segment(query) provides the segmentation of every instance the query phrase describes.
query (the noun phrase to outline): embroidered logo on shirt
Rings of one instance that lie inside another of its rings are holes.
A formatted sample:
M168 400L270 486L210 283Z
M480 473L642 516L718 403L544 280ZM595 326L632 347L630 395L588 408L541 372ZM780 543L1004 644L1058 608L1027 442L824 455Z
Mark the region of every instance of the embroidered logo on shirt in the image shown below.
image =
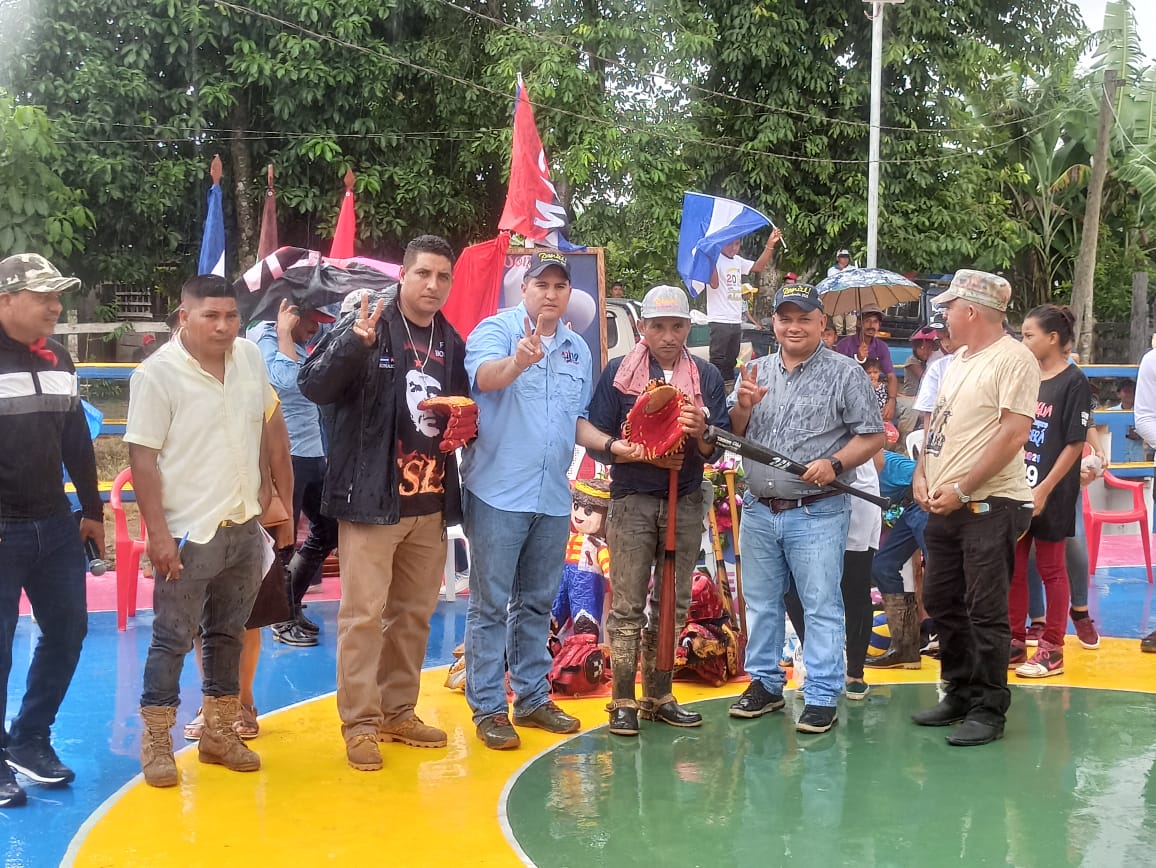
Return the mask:
M379 360L379 369L387 369L391 370L395 368L394 358L390 355L382 355Z
M571 350L563 350L560 355L564 362L570 364L577 364L580 359L579 353Z

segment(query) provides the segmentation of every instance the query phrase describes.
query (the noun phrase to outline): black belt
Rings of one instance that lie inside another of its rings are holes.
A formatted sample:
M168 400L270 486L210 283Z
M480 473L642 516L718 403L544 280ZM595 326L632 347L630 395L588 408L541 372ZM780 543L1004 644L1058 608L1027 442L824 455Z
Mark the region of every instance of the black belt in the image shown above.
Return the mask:
M843 494L843 492L836 490L832 490L812 495L794 499L788 499L765 497L758 498L759 502L765 505L774 513L778 513L806 506L831 497Z

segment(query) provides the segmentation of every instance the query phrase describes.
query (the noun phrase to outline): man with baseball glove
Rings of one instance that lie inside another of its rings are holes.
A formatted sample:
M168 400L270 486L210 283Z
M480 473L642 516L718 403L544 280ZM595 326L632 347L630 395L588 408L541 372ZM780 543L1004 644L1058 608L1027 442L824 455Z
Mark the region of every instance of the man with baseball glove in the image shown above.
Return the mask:
M716 450L702 439L708 424L729 428L723 379L716 368L690 354L685 346L690 327L689 302L683 289L657 285L644 297L639 328L643 338L627 356L609 362L595 388L587 420L579 423L579 441L601 461L611 463L611 502L607 519L612 607L607 623L613 677L609 732L629 737L639 734L639 711L647 719L684 727L701 725L701 715L682 708L671 692L672 674L655 666L659 655L658 613L661 605L661 581L651 573L662 564L672 469L677 490L674 557L674 631L668 651L673 655L674 639L684 622L691 595L691 579L702 536L703 499L702 488L703 466ZM635 680L641 644L643 693L641 704L635 700Z

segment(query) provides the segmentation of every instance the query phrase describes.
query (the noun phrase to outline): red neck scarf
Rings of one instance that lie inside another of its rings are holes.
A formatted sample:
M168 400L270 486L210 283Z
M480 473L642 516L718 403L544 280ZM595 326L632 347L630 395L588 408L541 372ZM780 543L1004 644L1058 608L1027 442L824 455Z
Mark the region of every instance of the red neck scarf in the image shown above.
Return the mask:
M50 349L46 348L46 338L41 338L27 346L30 352L39 357L45 360L50 364L54 366L58 363L57 355Z

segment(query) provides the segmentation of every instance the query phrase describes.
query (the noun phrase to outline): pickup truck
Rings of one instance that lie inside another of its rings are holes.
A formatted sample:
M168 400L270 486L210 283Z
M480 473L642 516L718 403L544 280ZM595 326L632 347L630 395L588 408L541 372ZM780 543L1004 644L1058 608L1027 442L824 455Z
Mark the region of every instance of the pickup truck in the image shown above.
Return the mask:
M632 299L606 298L606 310L607 360L623 356L633 348L639 337L637 324L641 311L640 303ZM694 355L709 361L709 327L705 325L694 325L688 340L688 347ZM743 341L740 347L740 358L745 361L752 357L752 344L758 344L761 331L744 324Z

